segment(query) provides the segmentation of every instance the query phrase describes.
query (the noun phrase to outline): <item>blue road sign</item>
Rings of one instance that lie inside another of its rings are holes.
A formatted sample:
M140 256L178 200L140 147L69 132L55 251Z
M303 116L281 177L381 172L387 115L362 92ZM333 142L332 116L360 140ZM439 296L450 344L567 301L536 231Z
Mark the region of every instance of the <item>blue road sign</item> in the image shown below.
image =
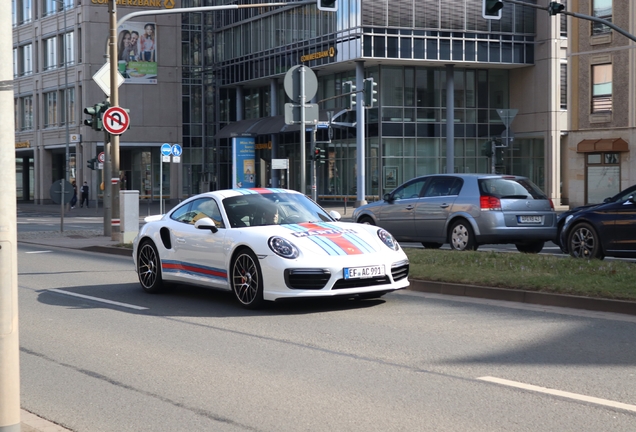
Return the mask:
M178 144L174 144L172 147L172 155L177 157L181 155L182 153L182 147Z
M168 156L171 154L172 150L171 145L167 143L164 143L161 147L161 151L162 155L167 156Z

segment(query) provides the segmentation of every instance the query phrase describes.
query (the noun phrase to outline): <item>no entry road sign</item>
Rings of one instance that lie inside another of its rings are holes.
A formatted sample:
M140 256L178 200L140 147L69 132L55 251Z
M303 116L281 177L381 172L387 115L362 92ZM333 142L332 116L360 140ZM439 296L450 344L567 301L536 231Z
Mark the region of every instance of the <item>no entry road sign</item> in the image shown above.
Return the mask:
M126 131L130 124L130 118L128 114L124 108L118 107L110 107L104 112L103 117L103 126L105 130L109 133L113 135L119 135Z

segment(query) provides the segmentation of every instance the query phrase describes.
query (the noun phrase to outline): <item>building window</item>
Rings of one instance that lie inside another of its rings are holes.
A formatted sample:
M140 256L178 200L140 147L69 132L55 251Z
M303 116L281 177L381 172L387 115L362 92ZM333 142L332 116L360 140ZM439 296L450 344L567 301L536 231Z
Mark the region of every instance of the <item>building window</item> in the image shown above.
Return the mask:
M62 54L61 63L62 65L66 64L71 65L75 63L74 46L74 32L67 32L61 40L61 56Z
M57 126L57 92L49 92L44 94L44 101L45 105L44 110L44 128L48 127Z
M66 114L62 108L61 124L65 124L68 116L69 124L75 124L75 93L74 88L69 88L64 91L64 89L61 94L64 102L65 102Z
M42 15L45 16L52 14L56 12L58 8L58 4L57 0L42 0Z
M560 24L560 36L566 38L567 38L568 34L567 21L567 15L563 14L559 14ZM567 10L567 0L562 0L561 3L565 6L565 10Z
M22 24L26 23L31 22L32 18L32 13L31 0L22 0L22 3L21 14L19 22Z
M561 63L560 66L560 107L563 111L567 109L567 63Z
M56 68L58 64L57 57L57 37L53 37L44 40L45 49L44 58L44 70L48 70Z
M592 86L592 113L606 113L612 111L612 64L601 64L592 66L592 77L593 81Z
M19 130L19 100L16 98L14 98L14 130L17 131Z
M13 50L13 75L15 79L19 74L19 70L18 65L19 64L18 59L18 51L15 47Z
M18 23L18 18L17 9L16 0L12 0L12 26L16 26Z
M586 156L586 203L591 204L595 204L602 203L604 199L615 195L621 190L620 183L620 153L588 153Z
M32 96L22 97L22 107L21 126L21 130L33 130L33 100Z
M593 5L592 16L603 19L607 21L612 21L612 0L593 0ZM592 35L604 34L610 32L610 27L602 23L592 22Z
M21 47L21 52L22 56L21 61L22 61L21 68L21 75L28 75L32 74L33 70L32 51L32 44L29 44Z

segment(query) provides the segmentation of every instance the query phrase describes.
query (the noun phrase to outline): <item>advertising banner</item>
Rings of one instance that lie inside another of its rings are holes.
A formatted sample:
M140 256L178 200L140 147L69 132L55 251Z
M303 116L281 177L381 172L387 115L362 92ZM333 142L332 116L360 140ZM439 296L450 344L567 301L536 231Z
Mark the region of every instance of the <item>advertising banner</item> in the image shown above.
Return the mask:
M251 188L255 187L255 137L232 137L233 159L233 188Z
M118 28L118 66L119 72L125 77L125 84L157 84L157 56L156 33L156 24L149 22L127 22Z

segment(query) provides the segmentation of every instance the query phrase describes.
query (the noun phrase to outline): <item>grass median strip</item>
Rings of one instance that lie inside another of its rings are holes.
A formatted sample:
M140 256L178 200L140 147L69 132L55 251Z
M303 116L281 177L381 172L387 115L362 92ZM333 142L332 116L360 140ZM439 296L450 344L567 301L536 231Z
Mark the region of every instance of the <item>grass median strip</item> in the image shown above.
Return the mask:
M453 283L573 295L620 300L636 301L636 267L634 263L614 260L587 260L545 255L493 252L479 252L414 249L404 249L410 260L410 279Z

